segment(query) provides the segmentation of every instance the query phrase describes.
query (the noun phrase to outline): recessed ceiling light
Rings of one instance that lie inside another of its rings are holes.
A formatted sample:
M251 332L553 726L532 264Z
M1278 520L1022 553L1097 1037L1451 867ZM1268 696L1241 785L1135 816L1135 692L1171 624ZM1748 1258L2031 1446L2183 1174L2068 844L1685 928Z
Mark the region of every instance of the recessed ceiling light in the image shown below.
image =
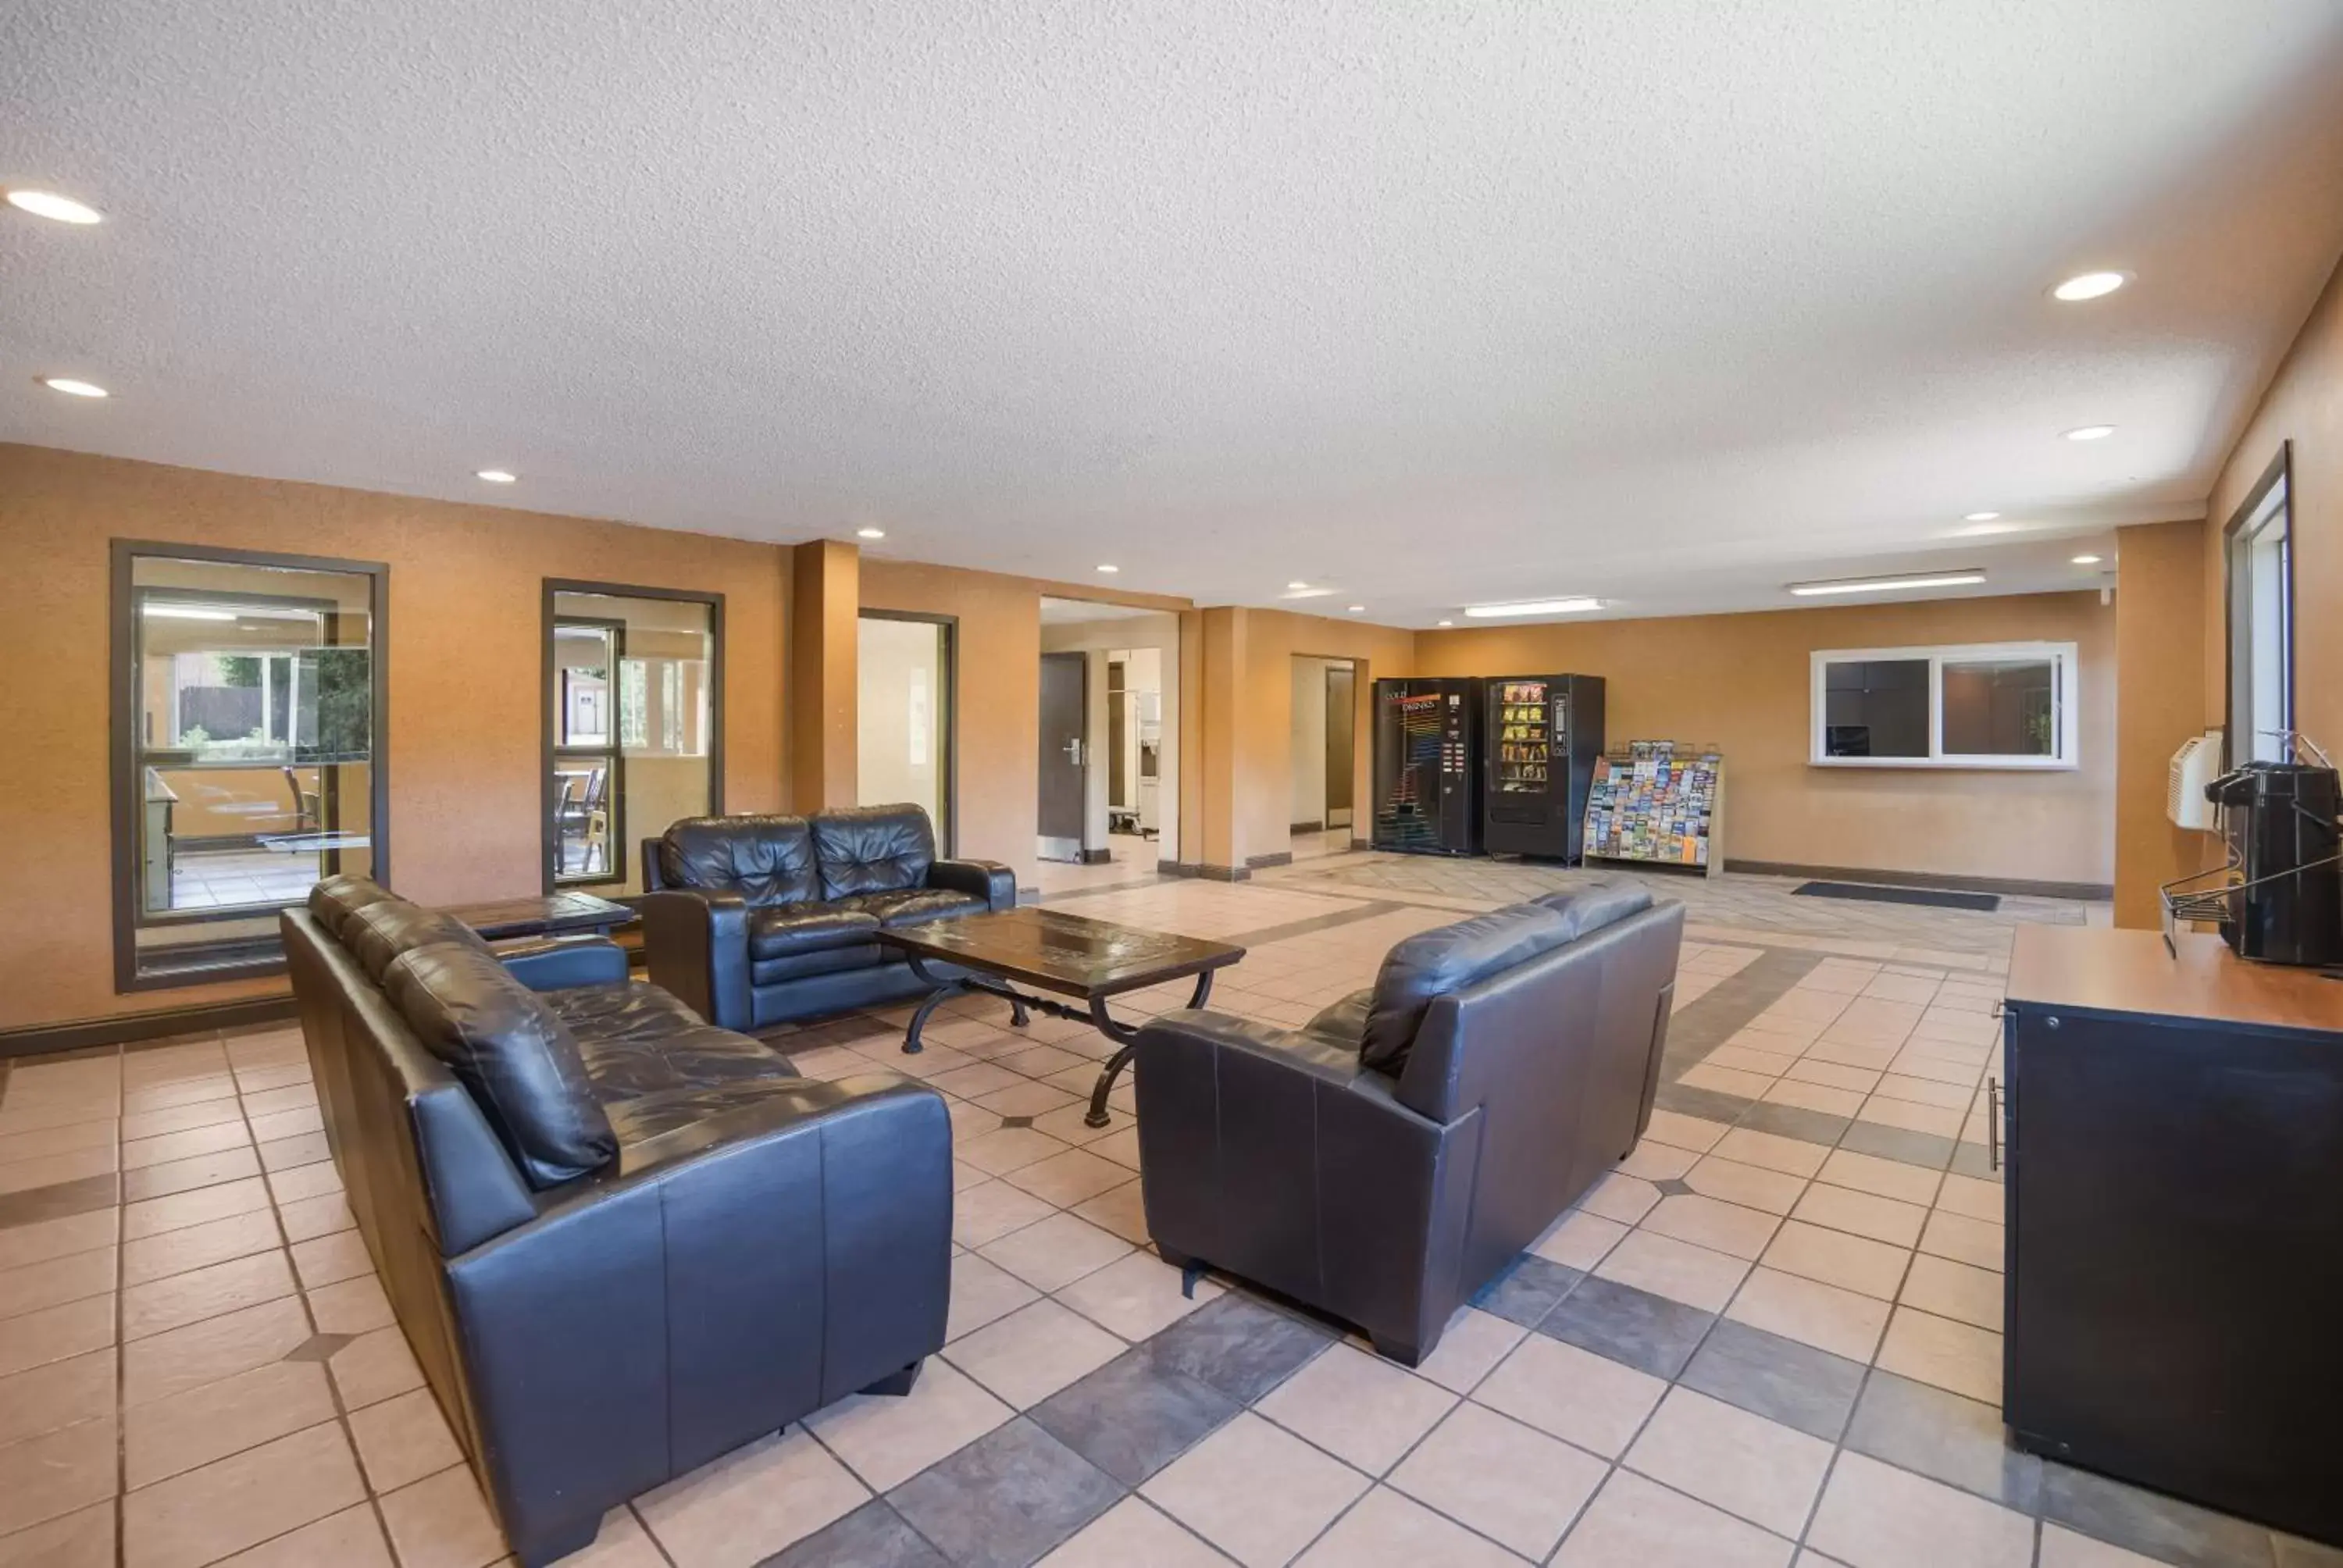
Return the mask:
M2092 441L2107 437L2115 433L2117 427L2107 425L2096 425L2074 428L2063 432L2064 438L2072 441Z
M1788 592L1804 597L1900 590L1979 584L1986 580L1985 572L1974 568L1920 576L1847 579L1788 584Z
M1347 607L1348 613L1357 614L1365 612L1366 606L1355 604Z
M1113 574L1118 573L1120 569L1118 566L1111 564L1101 564L1095 568L1098 572L1105 574Z
M1306 589L1309 586L1306 581L1299 580L1288 581L1286 588L1290 590L1299 591Z
M2072 564L2078 566L2094 566L2101 563L2103 558L2096 554L2082 554L2072 558Z
M1996 511L1985 510L1966 514L1963 520L1973 523L1988 522L1998 519L2002 515Z
M33 215L60 222L77 225L92 225L101 222L103 215L95 209L64 196L44 190L11 189L6 192L5 198L10 205Z
M856 530L858 538L868 539L880 539L886 537L884 529L875 527L862 527Z
M488 468L477 471L476 477L482 481L497 484L511 484L517 482L517 475L509 471L493 468Z
M1467 607L1463 611L1466 617L1475 618L1495 618L1542 615L1583 613L1602 608L1602 601L1590 598L1564 598Z
M2052 290L2053 297L2061 301L2078 302L2102 297L2121 288L2128 280L2124 273L2109 271L2086 272L2065 280Z
M1453 620L1447 619L1442 619L1436 622L1436 626L1440 628L1452 628L1454 624Z
M104 398L111 396L106 389L94 383L71 377L51 377L41 378L42 384L55 391L73 397L87 398Z

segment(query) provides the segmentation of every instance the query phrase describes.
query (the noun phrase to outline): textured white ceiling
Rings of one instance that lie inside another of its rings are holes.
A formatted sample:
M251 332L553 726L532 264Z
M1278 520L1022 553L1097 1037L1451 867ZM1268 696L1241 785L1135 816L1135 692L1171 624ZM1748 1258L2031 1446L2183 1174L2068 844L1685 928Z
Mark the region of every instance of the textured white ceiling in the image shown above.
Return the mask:
M15 0L0 12L0 182L50 185L106 209L109 223L75 230L0 209L0 438L788 541L883 522L890 554L1077 580L1113 559L1123 587L1255 604L1322 576L1379 620L1423 624L1473 601L1565 592L1617 598L1624 614L1781 603L1785 579L1922 561L1988 567L1996 589L2070 580L2074 537L2199 510L2219 456L2343 245L2343 6L2333 0L1394 0L1292 5L1250 0L837 0L815 6L749 0ZM2137 272L2135 287L2080 307L2044 297L2061 276L2097 266ZM1962 513L1991 508L2040 534L1957 539ZM82 374L118 394L90 405L36 387L37 374ZM2120 434L2084 447L2056 433L2103 421ZM469 477L491 464L523 476L508 490Z

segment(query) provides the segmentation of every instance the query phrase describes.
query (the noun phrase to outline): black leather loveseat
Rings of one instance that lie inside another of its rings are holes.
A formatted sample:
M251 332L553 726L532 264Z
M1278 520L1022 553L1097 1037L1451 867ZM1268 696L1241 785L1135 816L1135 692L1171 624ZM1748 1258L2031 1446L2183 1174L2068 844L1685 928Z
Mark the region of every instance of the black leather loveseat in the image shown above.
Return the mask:
M353 1211L405 1334L522 1563L533 1568L588 1543L605 1510L853 1392L906 1392L922 1358L941 1347L948 1303L951 1208L950 1129L940 1096L888 1075L809 1081L779 1051L702 1020L657 987L628 983L625 954L598 938L497 953L464 927L357 878L330 878L282 918L284 942L328 1140Z
M719 1025L746 1030L900 1000L929 990L896 950L876 940L880 929L1014 907L1017 889L1012 869L989 860L938 859L927 812L916 804L840 809L809 816L751 815L686 819L642 846L648 891L641 901L649 976Z
M1625 883L1603 883L1488 913L1404 940L1388 953L1375 985L1328 1008L1295 1032L1199 1010L1166 1012L1140 1031L1135 1061L1138 1125L1149 1231L1169 1261L1217 1265L1366 1328L1378 1352L1412 1366L1433 1349L1452 1316L1635 1144L1649 1121L1681 946L1683 908Z

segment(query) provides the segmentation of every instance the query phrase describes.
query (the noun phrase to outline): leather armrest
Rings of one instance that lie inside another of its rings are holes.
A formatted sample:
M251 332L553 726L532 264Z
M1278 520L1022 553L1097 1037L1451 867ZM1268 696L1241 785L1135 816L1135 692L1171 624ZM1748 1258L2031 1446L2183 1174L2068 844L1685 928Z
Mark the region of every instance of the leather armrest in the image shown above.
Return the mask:
M1175 1035L1190 1044L1236 1053L1341 1087L1347 1087L1363 1073L1354 1050L1342 1050L1319 1037L1206 1010L1180 1009L1161 1013L1141 1030L1139 1060L1147 1059L1149 1037L1160 1033Z
M748 936L749 907L739 893L728 890L692 889L652 892L640 900L649 978L709 1021L724 1028L746 1030L753 1026Z
M667 890L668 885L661 872L660 849L663 841L662 837L652 836L640 839L642 885L645 891Z
M629 960L624 950L608 938L588 935L531 940L496 948L496 955L510 974L533 991L628 983Z
M997 861L969 859L938 859L930 866L926 884L932 889L960 892L984 899L989 911L996 912L1016 907L1017 899L1016 879L1013 868Z

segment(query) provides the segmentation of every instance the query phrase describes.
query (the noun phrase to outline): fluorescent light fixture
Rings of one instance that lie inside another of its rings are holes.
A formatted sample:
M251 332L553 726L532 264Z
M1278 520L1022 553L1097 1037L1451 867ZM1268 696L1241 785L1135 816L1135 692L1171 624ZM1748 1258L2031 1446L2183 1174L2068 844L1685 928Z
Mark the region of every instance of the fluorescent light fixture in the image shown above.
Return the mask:
M856 530L857 537L865 539L880 539L886 537L885 530L876 527L862 527Z
M1104 574L1113 574L1118 573L1120 569L1119 566L1111 564L1101 564L1095 569L1099 572Z
M1308 588L1309 585L1305 581L1300 580L1289 581L1286 587L1288 590L1298 592Z
M1436 627L1445 628L1453 627L1454 621L1448 619L1441 619L1436 622Z
M1534 616L1583 613L1600 609L1603 602L1598 599L1584 597L1466 607L1463 612L1466 617L1475 618L1496 618Z
M146 618L201 621L230 622L238 618L236 611L177 604L148 603L142 607L142 612Z
M1794 595L1807 597L1855 593L1882 592L1980 584L1986 580L1986 573L1977 569L1962 569L1955 571L1914 576L1832 580L1789 584L1788 591Z
M85 380L60 377L41 377L43 385L61 394L85 398L105 398L110 395L105 387Z
M2078 427L2063 432L2063 437L2070 441L2084 442L2099 440L2114 435L2116 427L2106 425L2097 425Z
M2002 515L1996 511L1984 510L1966 514L1963 520L1972 523L1981 523L1997 520Z
M1332 596L1335 590L1326 588L1300 588L1288 592L1279 597L1287 600L1308 599Z
M2072 558L2072 564L2078 566L2094 566L2101 563L2103 558L2096 554L2082 554Z
M5 195L6 202L19 209L42 217L74 225L93 225L102 221L102 214L87 206L54 192L33 189L9 189Z
M2061 301L2077 302L2102 297L2121 288L2128 280L2124 273L2111 271L2086 272L2065 280L2052 290L2054 297Z
M505 485L517 482L517 475L509 471L494 468L488 468L477 471L476 477L482 481L495 484Z
M1357 614L1364 612L1366 608L1365 605L1354 604L1347 607L1348 613Z

